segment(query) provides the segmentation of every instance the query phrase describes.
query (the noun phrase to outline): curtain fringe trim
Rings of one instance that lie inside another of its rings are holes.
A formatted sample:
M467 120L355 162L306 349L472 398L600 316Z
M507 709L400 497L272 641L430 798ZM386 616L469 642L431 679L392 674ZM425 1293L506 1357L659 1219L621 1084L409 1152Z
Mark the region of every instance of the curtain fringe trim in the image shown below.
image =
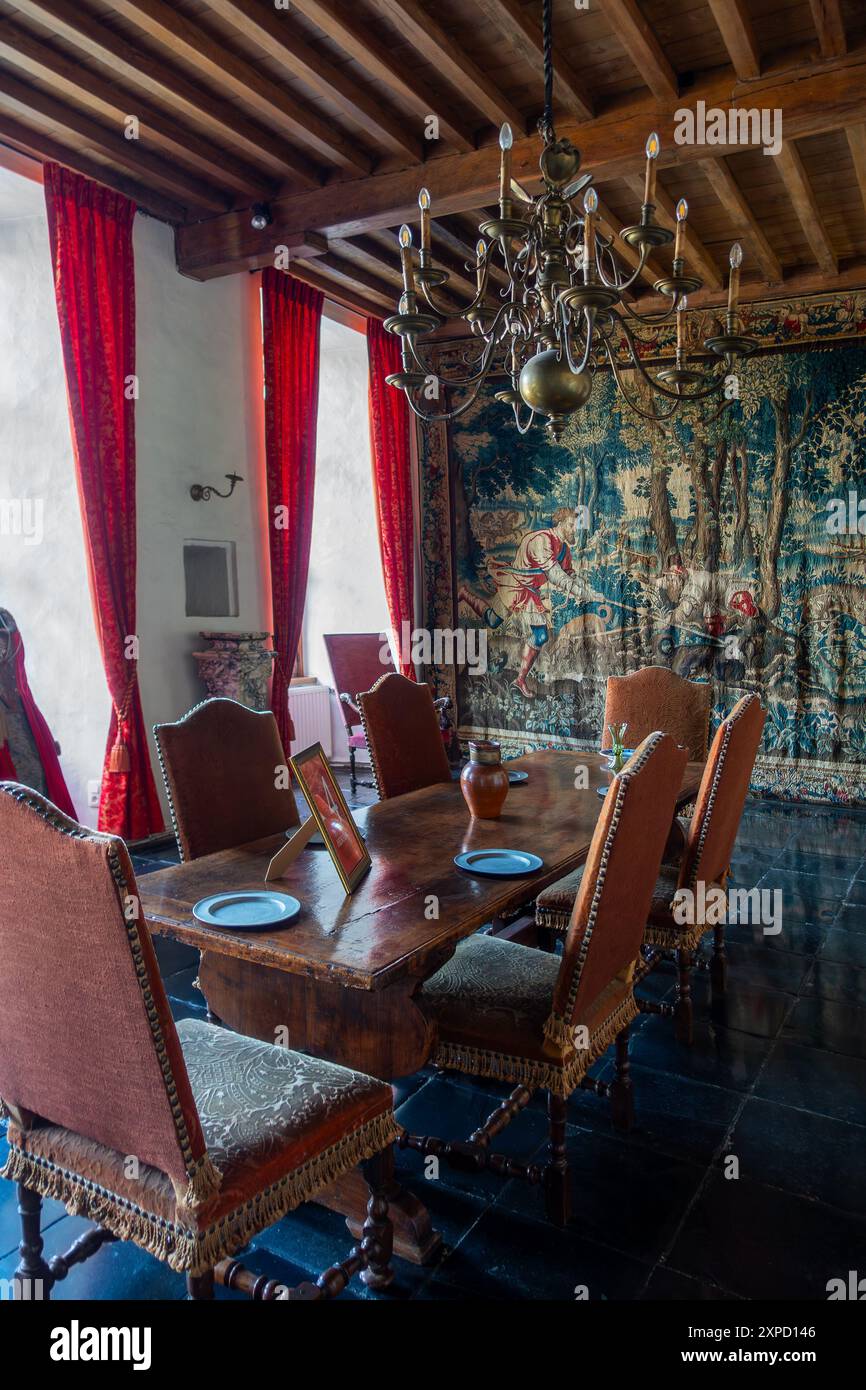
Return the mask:
M604 1053L619 1033L638 1016L639 1010L633 995L629 995L591 1037L589 1047L564 1059L561 1065L448 1042L439 1043L432 1059L437 1065L464 1073L548 1090L559 1096L568 1097L578 1086L591 1065ZM568 1046L573 1045L573 1028L566 1028ZM551 1016L547 1023L552 1024L563 1022Z
M12 1147L0 1176L62 1203L69 1214L87 1217L120 1239L130 1241L167 1263L176 1272L195 1275L208 1271L221 1259L238 1253L252 1237L312 1197L366 1159L390 1146L401 1131L390 1111L370 1121L200 1232L165 1220L55 1164Z

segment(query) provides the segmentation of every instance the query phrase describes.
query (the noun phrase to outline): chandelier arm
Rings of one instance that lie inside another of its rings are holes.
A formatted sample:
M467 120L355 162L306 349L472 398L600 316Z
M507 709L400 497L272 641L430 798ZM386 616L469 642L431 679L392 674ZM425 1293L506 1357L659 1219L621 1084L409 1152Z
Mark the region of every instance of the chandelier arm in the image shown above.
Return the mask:
M670 321L675 315L679 302L683 296L676 292L670 309L664 312L639 314L626 303L622 303L622 311L638 324L649 326L657 326Z
M602 253L606 251L610 256L612 262L615 268L616 264L613 248L613 238L603 247L601 253L597 248L596 257L596 268L602 283L605 287L620 293L627 292L638 279L645 268L648 257L648 249L645 243L641 247L639 263L634 272L627 280L619 281L614 277L611 281L606 277L602 263Z
M469 313L481 307L486 293L489 275L489 260L486 255L483 267L483 275L481 284L473 300L465 306L454 311L446 306L436 303L435 297L428 286L422 282L422 289L426 302L435 312L446 320L455 317L464 317Z
M632 332L616 310L611 310L611 318L618 321L628 344L631 358L635 369L641 374L653 390L673 400L686 402L704 399L723 388L725 372L715 377L703 372L704 379L708 382L707 386L692 394L687 394L680 391L672 391L650 375L640 360ZM608 340L608 353L612 368L615 359L613 349L615 345Z
M577 376L582 375L586 369L589 361L592 345L593 325L587 317L586 334L582 360L579 366L575 364L575 359L572 351L569 316L568 312L562 302L557 300L557 310L561 326L561 338L565 348L566 358L570 371ZM586 315L586 310L582 311Z
M415 349L414 343L410 341L410 348L411 356L418 367L425 375L434 377L436 381L447 387L465 388L471 386L477 381L483 378L489 369L493 350L497 340L490 340L480 354L477 360L479 368L466 377L446 377L435 371L431 370L429 364L425 364Z
M519 412L521 407L515 402L512 407L514 416L515 426L521 436L525 435L531 427L535 419L536 412L530 408L528 418L525 424L521 425Z
M622 369L617 363L614 354L609 352L609 359L613 377L620 392L631 409L643 418L657 423L666 421L676 414L681 402L679 396L669 409L661 413L654 408L650 410L645 409L630 393L626 387L620 373ZM651 388L654 383L650 382Z
M410 394L410 388L403 388L409 405L415 415L425 423L447 422L458 418L466 412L475 403L486 376L477 383L468 400L455 409L442 413L428 414L418 408Z

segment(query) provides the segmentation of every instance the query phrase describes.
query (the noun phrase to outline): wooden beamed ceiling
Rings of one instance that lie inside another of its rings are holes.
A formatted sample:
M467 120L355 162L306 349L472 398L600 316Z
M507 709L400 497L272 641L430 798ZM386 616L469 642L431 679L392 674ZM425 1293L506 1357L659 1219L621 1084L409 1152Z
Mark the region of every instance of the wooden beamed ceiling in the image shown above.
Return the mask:
M507 120L514 130L513 175L537 191L538 122L544 89L540 0L192 0L0 0L0 144L38 160L60 161L125 192L145 211L174 225L179 271L203 280L272 263L276 246L288 246L293 272L348 307L380 316L392 307L401 287L394 232L404 219L417 226L417 192L424 185L433 194L433 254L451 278L441 297L454 307L471 296L477 222L498 196L498 124ZM742 299L866 286L866 7L859 0L592 0L587 9L554 0L555 112L558 133L574 140L595 180L606 235L637 219L642 195L644 140L652 128L662 135L656 217L670 227L680 193L689 199L686 263L705 283L691 305L722 303L730 242L738 238L745 248ZM676 143L680 110L696 111L709 108L781 111L783 148L775 158L748 144ZM649 304L670 258L663 250L648 265L633 293ZM263 232L250 225L252 203L267 203L273 221ZM623 262L635 263L627 248L618 243Z

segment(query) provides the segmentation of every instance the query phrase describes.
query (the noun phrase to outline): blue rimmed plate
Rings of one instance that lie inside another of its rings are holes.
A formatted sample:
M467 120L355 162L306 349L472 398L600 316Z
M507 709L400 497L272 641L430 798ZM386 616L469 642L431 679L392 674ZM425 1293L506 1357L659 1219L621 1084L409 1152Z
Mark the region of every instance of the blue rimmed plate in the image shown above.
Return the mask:
M525 783L529 777L528 771L520 770L515 769L513 770L508 770L508 775L509 783L513 785Z
M543 866L543 860L533 853L509 849L492 848L466 852L455 857L454 862L457 867L468 873L484 876L501 877L523 877L536 872Z
M301 901L290 895L269 890L250 890L252 891L216 894L201 900L193 906L193 917L202 924L235 931L257 931L287 925L297 917L301 910Z

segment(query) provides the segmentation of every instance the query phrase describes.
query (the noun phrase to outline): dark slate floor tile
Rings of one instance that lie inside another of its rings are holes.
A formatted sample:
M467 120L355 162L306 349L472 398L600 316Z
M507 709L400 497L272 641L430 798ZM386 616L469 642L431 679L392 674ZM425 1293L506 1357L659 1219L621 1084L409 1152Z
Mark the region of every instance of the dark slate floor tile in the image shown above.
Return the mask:
M469 1299L548 1299L573 1303L578 1297L588 1301L634 1299L646 1282L650 1267L639 1260L587 1239L578 1222L563 1230L495 1206L484 1214L470 1236L445 1259L437 1272L435 1283L460 1288Z
M655 1148L676 1157L699 1163L707 1163L722 1140L741 1102L741 1097L734 1092L633 1064L631 1071L634 1088L636 1119L634 1128L627 1137L620 1136L611 1127L609 1104L599 1102L578 1119L578 1125L612 1137L621 1137L623 1142Z
M173 867L175 862L168 859L161 859L147 855L133 854L131 858L134 870L137 878L164 868Z
M866 1059L780 1041L757 1083L756 1095L849 1122L866 1124Z
M855 878L849 887L846 897L846 904L854 904L859 906L866 911L866 879L860 878Z
M838 1052L866 1060L866 1009L840 1001L813 996L799 999L791 1016L786 1023L781 1036L787 1042L794 1042L831 1052Z
M155 952L164 981L173 974L197 966L199 962L199 951L165 936L154 934L152 938Z
M793 920L782 916L782 931L774 934L766 933L761 923L733 924L726 927L726 940L731 947L736 943L753 946L768 959L778 952L810 957L816 954L825 938L828 927L797 919Z
M810 847L794 841L785 848L777 862L778 868L812 876L831 877L850 880L855 876L861 861L861 855L849 856L842 851L817 853Z
M750 1034L769 1039L776 1037L795 1002L795 994L770 989L766 985L738 980L732 983L730 970L728 989L724 995L711 996L708 976L699 977L694 992L695 1010L708 1009L714 1024L727 1030ZM807 958L790 957L794 960L806 960Z
M198 1010L204 1006L204 998L201 992L193 983L197 977L199 968L197 963L196 965L180 970L164 978L164 985L170 1001L178 1001Z
M58 1282L52 1292L52 1301L83 1300L176 1300L185 1298L186 1290L184 1276L174 1272L165 1264L128 1242L117 1242L106 1245L87 1261L72 1268L66 1279ZM81 1235L91 1228L92 1222L82 1218L65 1216L44 1230L44 1255L46 1259L65 1252ZM0 1279L11 1279L17 1264L17 1255L0 1261Z
M855 1005L866 1006L866 970L857 968L851 965L832 961L819 957L815 962L814 968L802 992L806 997L814 995L836 1001L841 1000ZM863 939L852 936L852 940Z
M862 1268L866 1237L866 1224L828 1206L768 1187L744 1177L732 1181L715 1173L692 1210L668 1257L676 1269L755 1300L826 1300L828 1280L846 1276L848 1270Z
M811 876L801 875L793 871L773 868L769 871L760 882L761 889L780 889L783 895L782 900L783 922L797 920L811 922L828 927L844 901L850 880L833 876L817 875Z
M0 1258L16 1255L12 1266L17 1263L17 1251L20 1238L20 1222L17 1209L17 1188L15 1184L5 1180L0 1182ZM61 1203L47 1199L43 1203L42 1225L43 1231L66 1216L65 1209ZM9 1150L4 1138L0 1151L0 1159L4 1163Z
M631 1053L634 1063L735 1091L745 1091L751 1086L772 1044L770 1039L720 1027L712 1023L702 1011L695 1018L694 1043L688 1048L676 1040L672 1020L649 1016L634 1037Z
M713 1285L679 1273L663 1265L659 1265L653 1272L646 1288L641 1295L641 1301L739 1301L739 1297Z
M830 961L860 969L866 969L866 933L855 933L847 931L841 927L834 927L826 935L820 953L821 963Z
M797 830L790 843L791 847L798 848L809 854L833 856L843 855L849 858L862 858L866 852L866 820L841 814L825 817L814 816L807 826Z
M864 1216L866 1212L866 1166L863 1162L866 1132L863 1127L757 1098L748 1100L739 1118L727 1151L739 1158L741 1178L745 1177Z
M569 1128L567 1141L572 1199L572 1225L581 1235L651 1263L658 1259L672 1237L703 1177L704 1168L654 1149L590 1131ZM508 1183L496 1207L544 1222L544 1201L542 1191L516 1179Z
M858 904L845 904L833 922L833 927L839 929L858 934L866 934L866 905Z
M796 994L813 965L808 955L785 950L781 947L768 951L765 944L758 944L753 937L749 943L733 938L727 941L729 993L733 996L745 986L750 989L755 986L762 990ZM775 937L765 937L763 942L779 939Z

